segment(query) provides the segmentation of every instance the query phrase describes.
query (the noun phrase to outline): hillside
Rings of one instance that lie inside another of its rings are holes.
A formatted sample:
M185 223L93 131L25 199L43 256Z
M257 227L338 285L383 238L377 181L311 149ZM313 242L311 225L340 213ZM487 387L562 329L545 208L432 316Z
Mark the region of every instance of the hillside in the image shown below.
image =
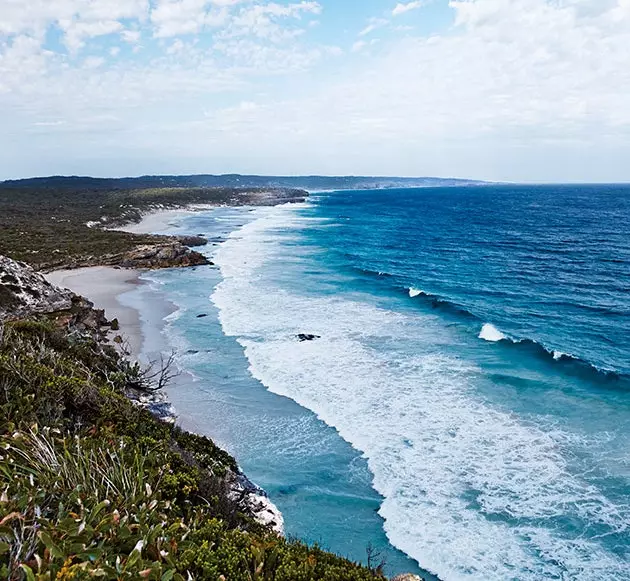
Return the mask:
M126 360L110 344L112 325L85 300L53 287L31 268L4 258L0 265L0 279L11 278L10 301L5 296L0 311L0 512L0 576L10 580L117 579L259 581L372 581L384 578L379 567L365 568L326 552L279 536L273 529L274 522L263 524L258 513L260 494L241 473L234 459L210 440L182 430L153 416L140 402L148 399L168 372L147 370Z
M172 175L117 178L96 178L72 176L56 176L0 182L0 188L25 189L33 188L91 190L134 190L148 188L275 188L303 189L312 191L318 190L369 189L385 188L436 187L479 185L482 181L453 178L420 177L345 176L267 176L234 174L218 175L201 174L176 176Z
M135 251L143 247L177 243L172 239L110 230L118 224L138 221L143 213L154 208L175 208L193 204L232 205L270 205L303 200L306 195L303 191L285 188L179 187L156 187L154 182L133 182L133 188L129 180L101 180L90 178L37 178L39 179L0 183L0 254L29 263L39 269L70 268L99 264L117 265L129 260ZM176 258L169 264L173 266L205 263L201 256L189 253L181 247L175 249ZM129 263L125 266L147 266Z

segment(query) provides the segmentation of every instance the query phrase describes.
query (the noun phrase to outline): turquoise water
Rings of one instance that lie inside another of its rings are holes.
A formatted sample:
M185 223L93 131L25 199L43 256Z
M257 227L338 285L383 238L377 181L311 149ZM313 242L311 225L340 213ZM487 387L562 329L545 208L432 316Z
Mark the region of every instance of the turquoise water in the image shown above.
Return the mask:
M180 308L168 325L169 340L177 347L181 365L197 378L172 390L172 400L189 422L224 444L286 515L287 532L360 560L368 543L384 549L392 572L426 569L445 579L556 579L629 580L630 520L630 385L630 187L489 187L328 193L303 205L250 211L222 210L181 220L181 231L229 236L226 243L211 249L218 267L150 275ZM298 333L319 335L315 341L299 342Z

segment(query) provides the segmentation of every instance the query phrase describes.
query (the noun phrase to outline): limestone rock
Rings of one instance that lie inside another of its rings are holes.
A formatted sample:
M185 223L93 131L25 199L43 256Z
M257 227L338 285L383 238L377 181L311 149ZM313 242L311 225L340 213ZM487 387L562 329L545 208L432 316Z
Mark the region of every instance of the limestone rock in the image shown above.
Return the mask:
M204 246L208 244L208 240L201 235L197 236L178 236L176 237L181 244L188 247L195 247Z
M226 477L226 481L231 499L237 502L241 505L243 512L249 514L259 523L270 527L277 535L284 536L284 519L282 514L276 506L269 499L266 492L247 478L243 473L230 471Z
M423 579L417 575L413 574L402 574L393 578L391 581L423 581Z
M39 273L24 263L15 261L5 256L0 256L0 320L17 319L40 313L49 313L64 310L71 308L75 296L71 291L53 286Z
M111 324L106 319L103 310L94 309L94 304L82 297L74 294L70 290L57 287L48 282L40 273L23 263L15 261L4 256L0 256L0 323L35 317L44 317L58 326L83 334L87 334L100 340L105 338Z

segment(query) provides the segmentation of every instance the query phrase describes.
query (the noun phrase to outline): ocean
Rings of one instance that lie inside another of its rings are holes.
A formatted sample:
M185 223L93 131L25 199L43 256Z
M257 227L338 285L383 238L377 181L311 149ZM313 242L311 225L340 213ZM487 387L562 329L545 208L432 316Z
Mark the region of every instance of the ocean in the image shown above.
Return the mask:
M149 274L129 301L146 304L149 293L165 295L178 309L166 319L165 334L189 380L179 382L168 394L187 425L210 436L233 453L248 476L263 487L284 514L287 533L365 563L368 547L386 559L388 573L431 573L443 580L630 580L630 186L501 186L315 192L305 204L253 209L222 208L173 220L174 232L209 235L214 242L206 250L217 266Z

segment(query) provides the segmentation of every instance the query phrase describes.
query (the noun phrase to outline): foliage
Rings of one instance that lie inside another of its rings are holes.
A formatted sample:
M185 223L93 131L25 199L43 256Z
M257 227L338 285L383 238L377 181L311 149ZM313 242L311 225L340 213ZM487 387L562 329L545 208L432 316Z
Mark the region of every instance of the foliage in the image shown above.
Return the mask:
M44 320L7 323L0 345L0 577L11 580L153 579L162 581L192 579L243 581L365 581L383 578L379 573L352 563L314 547L282 539L243 513L243 507L229 494L229 477L239 470L233 458L210 441L157 420L149 412L131 404L124 391L142 371L90 337L69 333Z
M241 205L262 203L259 198L263 190L220 187L201 187L193 185L162 187L159 179L131 180L103 180L84 178L40 178L40 179L0 183L0 254L26 262L37 268L50 269L66 266L83 266L103 263L103 257L127 252L141 245L159 242L160 237L102 229L140 220L142 212L158 207L178 207L198 203ZM271 190L278 199L294 200L305 194L298 190Z

